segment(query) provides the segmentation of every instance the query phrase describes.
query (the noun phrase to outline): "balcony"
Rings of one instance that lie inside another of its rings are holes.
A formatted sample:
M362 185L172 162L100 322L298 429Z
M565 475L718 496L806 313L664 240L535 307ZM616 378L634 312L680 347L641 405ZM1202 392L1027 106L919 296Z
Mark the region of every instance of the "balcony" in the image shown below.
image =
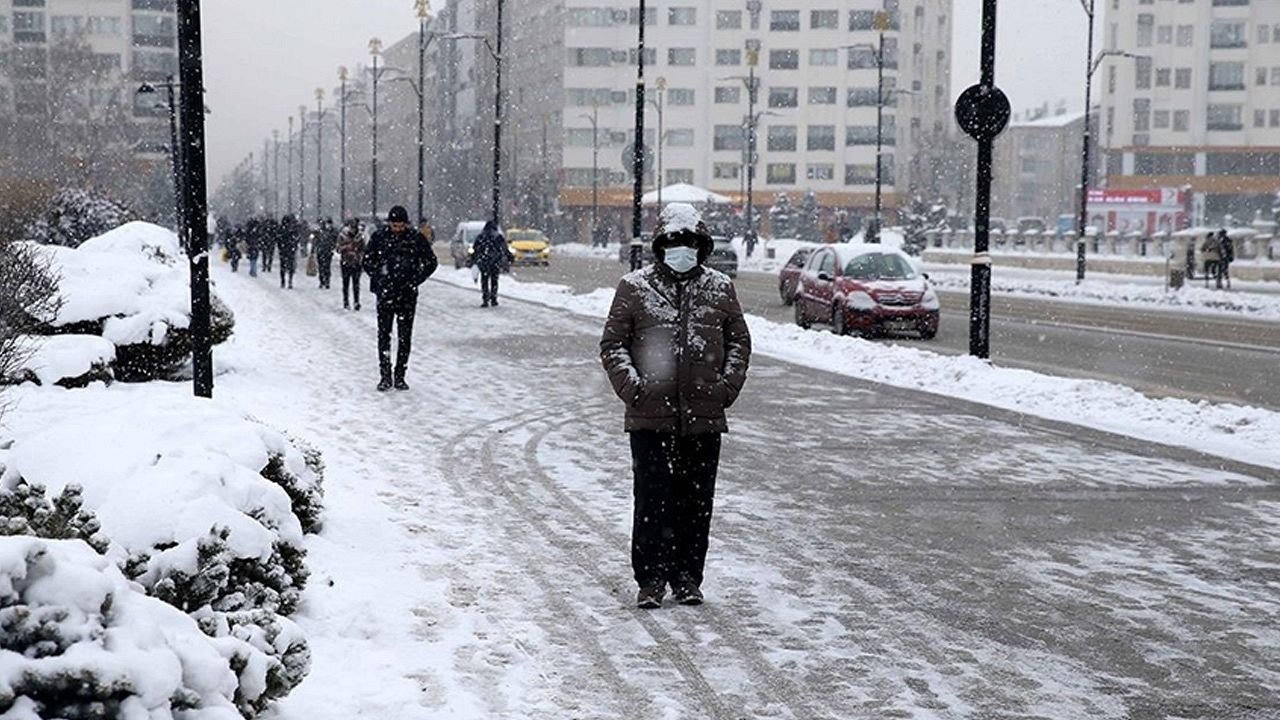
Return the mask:
M1244 127L1243 123L1236 121L1208 121L1206 128L1209 131L1242 131Z

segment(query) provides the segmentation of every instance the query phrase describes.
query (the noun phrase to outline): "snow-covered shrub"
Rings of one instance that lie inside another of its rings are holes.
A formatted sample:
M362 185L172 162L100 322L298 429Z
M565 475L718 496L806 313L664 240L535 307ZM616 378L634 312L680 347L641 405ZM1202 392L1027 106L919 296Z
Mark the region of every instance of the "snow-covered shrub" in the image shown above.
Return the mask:
M46 337L23 336L33 350L7 376L0 376L0 384L19 384L23 382L32 382L39 385L56 385L67 388L82 388L94 382L110 382L115 378L111 366L116 356L116 347L104 338L90 335L59 335Z
M246 718L253 718L272 702L288 695L306 676L310 669L310 650L302 631L294 622L275 614L263 611L220 613L203 608L192 614L204 632L215 640L215 644L223 651L240 680L234 702Z
M136 215L127 206L84 189L70 188L58 191L51 199L43 214L32 224L27 233L28 239L40 243L76 247L88 240L136 219Z
M25 535L48 539L81 539L101 554L105 554L110 546L107 538L100 532L101 526L94 514L83 507L83 489L78 485L67 485L59 495L51 500L47 497L45 488L38 484L32 485L24 481L16 484L11 491L0 488L0 536Z
M113 563L79 540L52 541L26 537L0 537L0 715L17 719L181 718L185 720L235 720L241 716L235 703L240 682L227 659L226 639L247 646L244 640L209 638L187 614L144 594L121 574Z
M117 347L113 369L117 379L128 382L179 377L191 354L189 265L173 232L149 223L132 222L88 240L76 248L35 245L61 277L58 290L64 304L40 329L41 334L83 334L103 336ZM211 338L214 345L229 339L234 327L234 317L229 308L211 292Z
M301 455L305 472L295 472L297 463L290 463L290 457L283 453L272 454L261 472L263 477L277 484L289 495L294 513L300 521L304 532L313 533L320 529L323 506L323 488L324 464L321 451L296 437L286 435L290 443ZM295 465L294 469L289 468L291 464Z

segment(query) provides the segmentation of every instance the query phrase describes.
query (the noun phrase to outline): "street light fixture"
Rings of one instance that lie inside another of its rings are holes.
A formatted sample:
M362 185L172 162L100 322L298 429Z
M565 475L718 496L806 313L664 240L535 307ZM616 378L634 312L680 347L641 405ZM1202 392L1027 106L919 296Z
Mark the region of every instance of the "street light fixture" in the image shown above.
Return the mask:
M372 144L371 173L371 216L376 219L378 215L378 205L377 201L378 187L378 96L377 91L381 73L378 66L378 62L382 49L382 41L374 36L368 43L369 52L372 57Z
M456 40L467 39L478 40L482 42L495 62L495 109L493 137L494 152L493 159L492 217L495 224L501 225L501 159L502 95L502 69L503 65L502 46L503 0L497 0L497 8L496 49L488 36L482 33L454 33L443 35L445 39Z
M590 121L592 125L593 135L592 194L592 209L591 240L593 248L597 243L597 236L599 231L598 218L598 116L599 102L593 98L592 103L592 111L591 115L583 114L579 116Z
M178 141L178 119L175 98L175 89L180 84L175 81L173 75L169 75L164 83L158 85L167 89L167 102L170 130L170 142L169 149L174 197L175 227L185 248L186 239L185 234L182 230L183 209L181 179L182 171L181 151ZM154 94L158 92L157 87L149 83L143 83L137 90L137 94Z
M317 123L317 140L316 144L317 156L316 206L317 221L324 215L322 192L322 166L323 148L322 141L324 121L326 114L323 108L323 102L325 95L323 88L316 88L315 93L317 109L316 115Z
M305 218L305 173L305 163L306 117L307 110L305 105L298 105L299 123L299 171L298 182L299 204L299 219Z
M349 76L347 67L341 65L338 69L338 76L340 80L340 95L338 100L340 117L340 180L339 217L346 220L346 158L347 148L346 133L347 81Z
M662 208L662 190L664 182L663 173L664 119L664 100L667 84L665 77L658 77L655 82L657 91L656 97L647 101L656 109L658 118L657 147L657 172L656 179L658 208Z
M875 26L878 33L878 42L875 47L877 72L877 127L875 161L876 165L875 176L875 201L874 218L866 234L866 242L875 244L880 242L883 219L883 138L885 97L884 84L884 55L885 33L889 28L890 22L889 13L885 11L877 11L875 19ZM867 44L854 44L843 48L849 50L872 47Z

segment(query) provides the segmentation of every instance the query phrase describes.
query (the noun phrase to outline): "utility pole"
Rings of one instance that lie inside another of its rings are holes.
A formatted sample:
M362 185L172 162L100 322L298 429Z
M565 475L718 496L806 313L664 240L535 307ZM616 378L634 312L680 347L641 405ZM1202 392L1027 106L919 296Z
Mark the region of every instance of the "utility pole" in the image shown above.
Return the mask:
M1077 230L1076 284L1083 282L1086 272L1086 237L1088 217L1088 186L1090 159L1091 132L1090 123L1092 78L1095 66L1093 56L1093 42L1095 11L1095 0L1087 0L1086 12L1088 19L1085 101L1082 158L1080 207Z
M269 141L264 138L263 152L261 156L262 160L262 188L263 214L269 215L271 211L270 194L269 163Z
M211 305L209 285L208 219L204 119L204 95L200 5L199 0L182 0L177 5L179 26L178 53L180 74L184 89L181 99L181 146L184 150L184 213L183 232L189 257L191 290L191 312L190 327L192 350L193 390L197 397L212 398L213 378L211 329Z
M285 180L288 202L287 201L288 214L294 214L292 169L293 165L294 120L291 115L288 119L288 138L286 155L287 165L287 172Z
M273 187L273 217L278 219L281 215L280 208L280 184L279 163L280 147L278 130L272 130L273 142L273 174L274 178Z
M593 131L592 202L591 242L594 248L599 231L598 218L598 117L599 102L593 98L592 103L593 110L591 115L582 115L583 118L587 119L591 122Z
M298 184L299 206L299 219L305 218L305 197L305 177L306 173L305 168L306 112L306 108L303 104L298 107L299 115L299 167Z
M378 109L378 88L379 76L378 61L382 47L382 42L376 37L369 40L369 49L373 59L372 82L372 141L371 214L376 220L378 213L377 193L378 189L378 123L377 119Z
M416 10L419 21L418 76L418 117L417 140L418 163L417 192L417 221L419 229L425 222L425 137L425 61L427 46L427 26L430 19L430 6L428 0L416 0Z
M340 190L339 194L340 218L345 221L347 212L346 207L346 161L347 147L346 124L346 112L347 98L346 85L348 77L348 70L344 65L338 69L340 82L340 97L339 101L340 111Z
M496 10L495 95L493 178L493 219L495 224L501 226L501 148L502 104L503 35L503 0L497 0Z
M318 221L324 216L324 212L322 200L322 162L323 152L322 137L325 113L323 107L324 92L322 88L317 88L315 94L317 105L317 140L316 144L317 164L316 199L316 212Z
M867 240L871 243L880 243L883 218L882 188L883 184L883 138L885 97L884 88L884 55L885 33L889 25L889 13L884 10L877 12L875 21L878 32L877 63L877 118L875 188L875 202L874 217Z
M753 255L757 239L757 231L754 213L753 196L755 169L757 162L757 129L758 119L755 113L755 107L758 97L758 88L755 70L758 60L758 47L747 47L747 58L749 67L748 84L749 117L747 141L746 198L747 231L744 240L748 257Z
M645 0L639 0L639 11L637 20L638 30L637 75L635 89L635 128L633 164L634 181L633 190L633 229L630 252L630 266L633 271L641 268L642 228L642 211L644 156L644 125L645 85L644 80L646 7Z
M657 163L656 170L657 174L656 183L657 199L659 210L663 207L662 202L662 190L664 182L663 175L664 118L664 101L667 85L665 77L659 77L656 81L656 97L649 102L656 108L658 121L657 134L657 150L656 155Z

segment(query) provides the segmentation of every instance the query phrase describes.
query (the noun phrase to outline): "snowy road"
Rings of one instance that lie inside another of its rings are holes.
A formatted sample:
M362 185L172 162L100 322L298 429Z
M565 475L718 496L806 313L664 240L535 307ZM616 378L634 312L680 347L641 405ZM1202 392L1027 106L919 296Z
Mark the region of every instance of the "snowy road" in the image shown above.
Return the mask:
M1143 443L909 391L897 390L761 358L730 421L703 607L636 612L627 559L630 501L629 460L618 408L598 367L596 322L515 301L484 312L475 293L430 283L421 302L410 393L377 395L372 312L342 313L336 291L277 291L270 280L227 275L220 265L214 275L238 318L237 337L221 357L218 392L320 444L329 465L326 531L311 546L314 574L301 621L312 638L316 670L281 710L280 717L479 718L1259 718L1280 715L1280 491L1276 477L1186 452L1159 458Z

